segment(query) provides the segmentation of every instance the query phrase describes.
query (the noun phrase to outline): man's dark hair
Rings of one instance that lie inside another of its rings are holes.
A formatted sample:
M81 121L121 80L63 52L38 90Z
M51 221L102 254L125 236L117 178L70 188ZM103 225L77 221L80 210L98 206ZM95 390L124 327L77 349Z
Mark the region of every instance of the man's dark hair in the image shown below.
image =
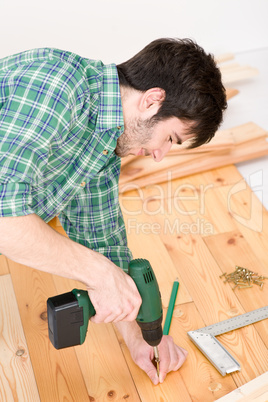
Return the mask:
M126 62L117 65L120 85L133 88L143 92L151 88L158 87L165 90L166 96L157 114L152 117L153 122L167 119L171 117L176 117L187 123L194 123L189 125L188 134L195 134L191 142L190 149L211 141L223 118L223 112L227 107L225 88L222 83L220 71L216 64L212 55L207 53L191 39L164 38L153 41L137 54Z

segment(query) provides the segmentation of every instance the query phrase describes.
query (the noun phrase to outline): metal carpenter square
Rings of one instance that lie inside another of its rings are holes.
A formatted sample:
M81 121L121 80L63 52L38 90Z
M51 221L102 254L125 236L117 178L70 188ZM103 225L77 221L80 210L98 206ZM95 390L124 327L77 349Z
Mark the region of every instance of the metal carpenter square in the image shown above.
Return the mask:
M203 328L193 331L189 331L188 335L193 342L222 375L224 375L235 371L240 370L240 365L222 345L215 337L216 336L248 325L259 321L268 318L268 306L266 306L238 316L237 316Z

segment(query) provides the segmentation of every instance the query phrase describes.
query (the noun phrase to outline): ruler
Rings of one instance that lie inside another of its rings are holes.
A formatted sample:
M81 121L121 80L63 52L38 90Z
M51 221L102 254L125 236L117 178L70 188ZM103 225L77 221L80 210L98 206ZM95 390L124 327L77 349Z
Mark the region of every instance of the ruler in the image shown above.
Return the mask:
M191 331L187 333L192 341L223 376L230 373L241 369L240 365L234 358L221 344L216 338L216 336L254 323L262 320L268 318L268 306L266 306L256 310L243 314L197 330Z

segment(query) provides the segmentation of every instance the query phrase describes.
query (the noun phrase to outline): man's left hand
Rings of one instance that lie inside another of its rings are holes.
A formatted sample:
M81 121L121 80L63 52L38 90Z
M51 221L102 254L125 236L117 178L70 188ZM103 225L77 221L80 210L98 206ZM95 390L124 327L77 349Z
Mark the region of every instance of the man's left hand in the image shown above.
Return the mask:
M180 347L175 344L172 337L168 335L164 335L158 347L160 364L159 365L159 377L158 377L156 368L153 362L154 357L153 348L144 341L140 330L136 322L122 322L116 324L123 336L130 352L133 360L142 370L144 370L154 384L156 385L163 382L169 372L178 370L185 361L188 354L186 350Z

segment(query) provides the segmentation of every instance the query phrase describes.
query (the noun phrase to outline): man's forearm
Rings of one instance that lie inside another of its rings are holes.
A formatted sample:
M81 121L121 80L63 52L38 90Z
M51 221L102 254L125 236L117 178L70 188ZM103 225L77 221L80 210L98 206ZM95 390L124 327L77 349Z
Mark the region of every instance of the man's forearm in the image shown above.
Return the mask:
M85 268L90 264L95 265L99 254L79 244L60 234L47 225L41 218L34 214L20 217L10 217L0 218L0 252L9 258L17 262L43 271L81 281L88 286L94 284L94 274L91 275L91 270Z
M133 321L137 316L141 303L141 298L134 282L122 269L118 267L111 261L101 254L85 247L56 232L37 216L33 214L21 217L4 218L0 218L0 252L16 262L47 272L83 282L86 286L91 300L95 308L97 314L90 319L95 322L108 322L124 320Z

